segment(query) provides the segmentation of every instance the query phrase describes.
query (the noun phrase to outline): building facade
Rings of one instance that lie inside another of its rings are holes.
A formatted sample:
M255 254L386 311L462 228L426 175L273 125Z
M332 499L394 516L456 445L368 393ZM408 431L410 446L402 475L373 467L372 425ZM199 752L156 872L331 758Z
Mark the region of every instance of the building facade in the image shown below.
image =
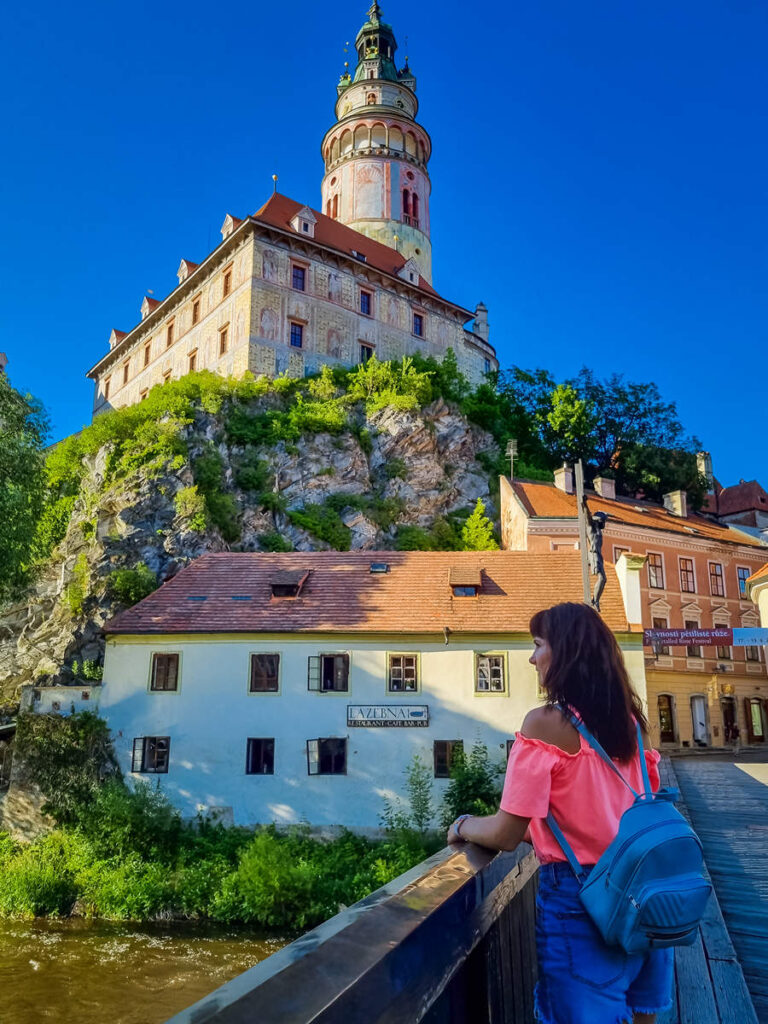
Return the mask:
M578 593L580 566L578 556L493 552L308 552L285 554L231 554L203 556L139 604L109 623L100 709L109 724L120 765L129 778L155 780L186 815L207 811L239 824L300 822L377 829L385 801L403 793L405 769L416 752L433 768L437 801L447 785L451 757L459 743L467 750L479 740L501 766L526 712L542 700L529 658L532 645L527 623L535 610ZM614 571L604 615L621 644L634 686L644 696L643 636L629 625L622 593L639 601L639 573L622 566L621 587Z
M603 534L603 555L607 563L617 562L624 553L641 556L641 623L644 628L741 628L759 626L758 609L748 595L746 581L766 560L766 546L749 534L688 511L684 491L668 495L665 507L615 496L613 480L595 480L596 490L587 492L590 512L604 511L608 518ZM723 746L733 742L756 744L768 742L768 682L764 652L758 647L705 647L646 648L646 676L651 738L659 747ZM579 550L577 508L572 472L567 467L556 472L554 484L501 479L502 547L535 552Z
M357 38L358 65L353 76L346 71L338 87L337 120L323 140L322 210L315 210L276 192L256 213L243 219L226 215L220 245L199 264L183 259L177 271L179 284L163 301L146 295L141 306L141 321L128 332L112 330L108 352L87 374L95 383L94 414L142 401L152 387L200 369L237 377L243 374L304 376L318 371L324 364L353 366L370 358L397 359L417 353L441 360L451 348L462 371L475 385L499 366L489 336L487 309L481 302L473 312L439 295L433 287L429 211L430 182L427 165L432 147L427 133L417 122L416 80L407 65L398 71L394 65L395 37L375 2Z

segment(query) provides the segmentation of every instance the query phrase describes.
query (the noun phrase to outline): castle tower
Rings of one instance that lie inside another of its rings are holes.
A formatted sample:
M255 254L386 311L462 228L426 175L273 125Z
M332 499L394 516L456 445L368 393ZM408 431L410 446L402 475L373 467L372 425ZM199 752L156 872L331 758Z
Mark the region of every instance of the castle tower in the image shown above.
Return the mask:
M426 165L432 152L429 134L415 120L418 109L416 80L409 68L407 56L403 68L398 71L393 60L397 46L392 27L382 21L378 2L373 3L354 43L358 60L353 77L347 70L339 81L335 124L325 135L321 147L326 170L322 184L322 210L329 216L415 260L423 277L431 282L431 244L429 234L429 196L432 189Z

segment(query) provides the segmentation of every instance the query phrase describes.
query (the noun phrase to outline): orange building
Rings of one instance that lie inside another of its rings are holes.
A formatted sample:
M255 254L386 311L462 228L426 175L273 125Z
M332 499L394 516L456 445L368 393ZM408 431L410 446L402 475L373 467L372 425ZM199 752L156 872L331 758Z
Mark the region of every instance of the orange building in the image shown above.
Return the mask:
M664 506L616 496L613 480L595 479L594 489L586 492L590 511L607 513L602 552L606 562L617 562L622 555L643 557L645 565L641 574L642 625L646 628L754 627L760 623L757 607L747 594L746 580L766 562L766 547L756 536L688 511L685 491L666 494ZM646 650L646 678L652 738L657 746L723 746L733 742L756 744L768 742L768 685L764 652L758 647L706 647L692 646ZM555 484L500 478L502 545L506 550L563 551L579 548L577 506L572 470L565 467L555 472Z

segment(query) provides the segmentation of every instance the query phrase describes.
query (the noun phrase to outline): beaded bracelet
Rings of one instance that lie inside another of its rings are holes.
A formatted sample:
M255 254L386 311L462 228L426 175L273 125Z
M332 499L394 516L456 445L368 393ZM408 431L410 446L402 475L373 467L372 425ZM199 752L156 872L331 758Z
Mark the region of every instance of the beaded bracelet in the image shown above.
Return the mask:
M468 818L473 816L470 814L461 814L453 823L453 827L456 834L459 838L463 838L461 835L461 824Z

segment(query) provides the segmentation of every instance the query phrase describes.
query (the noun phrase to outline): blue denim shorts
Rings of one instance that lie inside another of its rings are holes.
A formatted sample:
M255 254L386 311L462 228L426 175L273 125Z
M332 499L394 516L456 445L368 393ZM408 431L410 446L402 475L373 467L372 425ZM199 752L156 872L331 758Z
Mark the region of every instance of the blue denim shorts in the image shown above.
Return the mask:
M631 1024L633 1012L657 1013L670 1008L672 1000L673 953L671 949L654 950L644 954L629 955L619 947L606 945L578 898L579 883L567 863L541 865L536 928L539 976L536 992L536 1018L545 1024Z

